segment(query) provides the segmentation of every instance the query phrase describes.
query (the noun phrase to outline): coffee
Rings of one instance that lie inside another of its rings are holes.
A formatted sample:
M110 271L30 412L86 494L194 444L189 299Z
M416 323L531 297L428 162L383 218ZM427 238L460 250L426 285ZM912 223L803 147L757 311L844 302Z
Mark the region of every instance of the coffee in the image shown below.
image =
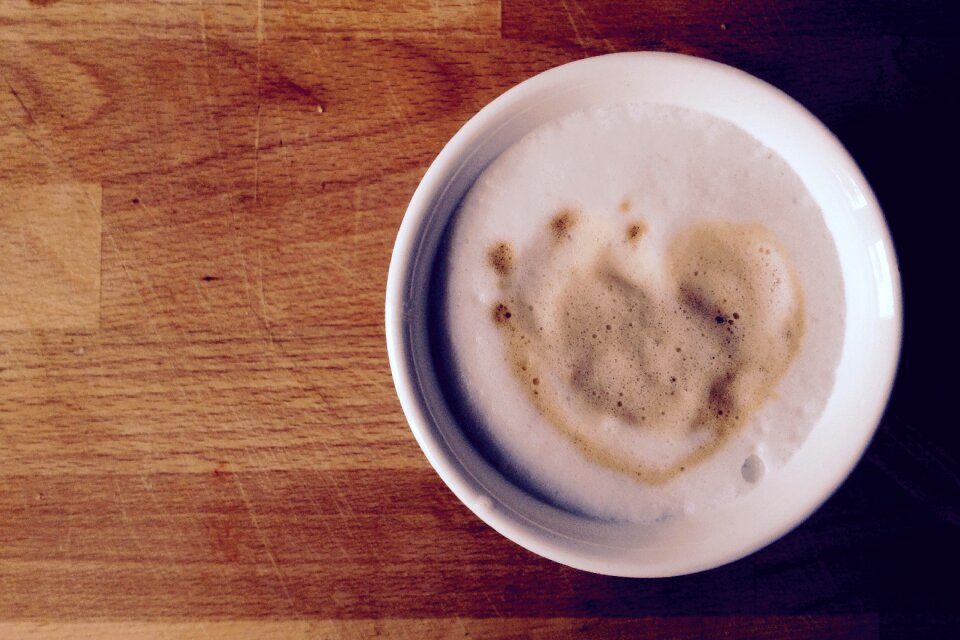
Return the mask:
M829 397L843 332L843 286L836 251L818 208L786 162L734 125L698 112L648 104L594 108L542 126L501 155L479 178L457 212L445 254L447 277L443 328L449 335L456 383L474 416L479 439L490 444L507 474L560 506L604 518L646 521L728 501L781 466L800 445Z

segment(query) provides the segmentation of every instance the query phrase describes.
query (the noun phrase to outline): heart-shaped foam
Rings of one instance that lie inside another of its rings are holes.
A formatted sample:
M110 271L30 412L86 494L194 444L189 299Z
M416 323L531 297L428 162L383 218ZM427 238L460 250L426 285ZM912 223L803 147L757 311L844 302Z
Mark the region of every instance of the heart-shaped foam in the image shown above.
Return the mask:
M728 440L771 395L797 353L804 331L803 297L797 278L777 240L763 225L712 221L693 225L663 243L648 242L646 222L625 220L620 237L611 237L575 210L563 210L552 218L541 242L517 254L508 243L499 243L489 249L490 266L498 272L503 296L491 316L500 327L514 374L545 418L595 462L653 484L663 483L702 461Z

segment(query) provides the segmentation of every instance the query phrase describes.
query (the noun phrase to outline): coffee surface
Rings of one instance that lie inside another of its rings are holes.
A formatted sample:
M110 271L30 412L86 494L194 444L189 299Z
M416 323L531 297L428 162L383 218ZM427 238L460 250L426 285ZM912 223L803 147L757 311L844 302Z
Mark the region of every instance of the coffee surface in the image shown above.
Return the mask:
M657 276L630 268L641 261L642 244L617 251L617 243L597 243L594 256L564 256L571 246L562 240L590 230L575 227L571 213L561 212L544 231L559 241L532 246L507 273L501 268L502 260L491 260L495 270L509 278L502 283L504 298L493 307L493 319L501 328L513 374L546 419L594 462L650 483L662 483L702 461L732 436L767 398L795 356L803 336L803 304L799 284L776 241L765 227L757 224L699 223L671 243L663 273ZM666 438L697 441L698 447L670 462L639 460L607 448L594 434L597 415L609 416L633 428L660 432ZM553 263L559 287L544 287L535 274L536 268ZM625 223L625 238L632 242L641 223ZM509 245L502 241L490 249L490 256L502 256ZM562 237L553 233L564 218Z
M785 161L738 128L712 116L659 105L631 105L580 112L542 127L500 156L481 176L458 210L444 255L447 271L444 324L452 345L452 372L477 429L506 473L561 506L601 517L642 521L688 512L732 499L787 461L821 413L831 387L843 333L843 286L835 249L818 208Z

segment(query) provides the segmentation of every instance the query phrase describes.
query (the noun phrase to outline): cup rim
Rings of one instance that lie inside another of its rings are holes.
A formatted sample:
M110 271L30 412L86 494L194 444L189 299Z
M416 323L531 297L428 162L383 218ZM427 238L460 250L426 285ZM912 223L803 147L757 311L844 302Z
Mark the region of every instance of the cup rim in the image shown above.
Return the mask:
M883 214L870 187L848 152L830 131L805 108L777 88L741 70L714 61L682 54L659 52L623 52L583 59L554 67L517 84L487 104L461 127L434 159L411 198L399 230L390 263L386 291L385 322L387 349L394 384L406 419L418 443L434 470L465 506L496 531L535 554L575 568L601 574L629 577L659 577L692 573L727 564L759 550L798 526L835 492L860 460L879 424L891 392L898 365L902 336L902 296L896 257ZM818 485L818 491L799 502L775 525L748 539L723 549L696 553L685 559L661 564L654 562L618 563L572 548L563 536L533 523L523 513L492 508L482 482L458 460L434 425L434 418L420 396L408 330L406 300L417 293L411 291L413 267L419 256L420 235L435 202L449 185L449 173L472 152L470 144L524 97L560 87L573 76L588 76L608 65L634 65L664 65L674 70L695 69L720 75L758 91L782 109L812 125L833 154L853 178L866 203L867 213L890 262L889 282L893 315L885 333L879 385L860 419L861 435L849 448L846 464L838 464Z

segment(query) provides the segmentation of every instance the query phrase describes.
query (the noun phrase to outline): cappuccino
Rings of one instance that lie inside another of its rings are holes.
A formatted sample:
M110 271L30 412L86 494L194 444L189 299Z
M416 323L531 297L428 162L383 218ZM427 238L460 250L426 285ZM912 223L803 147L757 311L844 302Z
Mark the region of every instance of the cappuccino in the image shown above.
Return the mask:
M502 470L515 481L561 507L600 518L643 522L708 508L733 499L784 464L803 441L828 399L842 342L844 292L837 253L820 211L792 169L778 156L736 126L706 114L661 105L637 104L580 111L540 127L502 154L483 173L459 206L442 255L445 291L441 325L449 340L451 375L477 441L483 443Z

